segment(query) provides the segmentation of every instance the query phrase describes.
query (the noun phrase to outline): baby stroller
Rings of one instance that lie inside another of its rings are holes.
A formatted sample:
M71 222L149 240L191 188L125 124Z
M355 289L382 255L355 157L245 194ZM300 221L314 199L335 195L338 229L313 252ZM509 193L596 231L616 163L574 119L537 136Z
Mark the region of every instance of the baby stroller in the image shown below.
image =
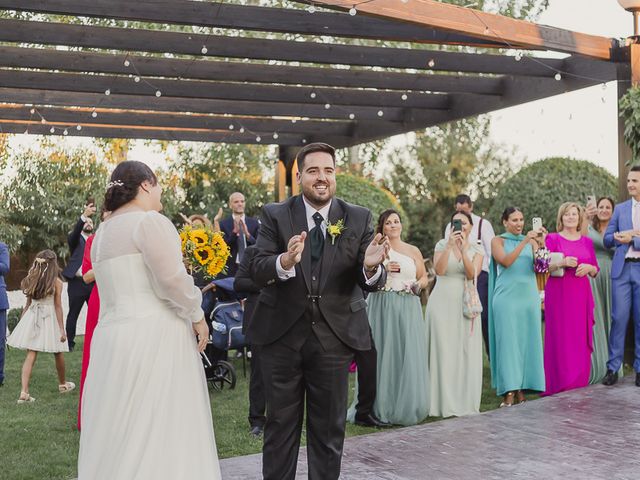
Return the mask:
M237 378L234 366L227 359L228 349L240 349L245 347L245 341L242 332L242 306L233 288L233 278L225 278L211 282L215 285L215 304L207 320L210 332L208 344L205 351L201 353L206 378L216 390L222 390L226 387L230 389L235 388Z

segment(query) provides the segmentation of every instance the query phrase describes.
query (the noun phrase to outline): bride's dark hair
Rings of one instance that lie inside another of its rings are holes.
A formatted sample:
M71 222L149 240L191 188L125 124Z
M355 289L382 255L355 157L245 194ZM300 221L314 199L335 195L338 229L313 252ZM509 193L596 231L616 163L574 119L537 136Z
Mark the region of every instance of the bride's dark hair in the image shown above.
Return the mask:
M112 173L105 193L104 206L105 210L112 212L134 199L137 195L138 189L143 182L147 181L154 185L157 185L157 178L154 172L144 163L137 161L124 161L116 166Z

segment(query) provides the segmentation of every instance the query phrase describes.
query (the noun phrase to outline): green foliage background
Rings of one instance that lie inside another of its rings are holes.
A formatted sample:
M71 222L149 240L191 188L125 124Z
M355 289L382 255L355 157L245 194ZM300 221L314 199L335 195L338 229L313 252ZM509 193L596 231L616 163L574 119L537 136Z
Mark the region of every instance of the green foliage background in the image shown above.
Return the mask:
M521 208L527 221L536 216L541 217L546 228L550 231L555 231L558 208L563 202L574 201L584 205L588 195L603 196L617 197L617 185L616 178L605 170L588 161L555 157L539 161L525 167L504 183L494 201L488 215L496 230L500 231L500 218L503 210L511 205Z

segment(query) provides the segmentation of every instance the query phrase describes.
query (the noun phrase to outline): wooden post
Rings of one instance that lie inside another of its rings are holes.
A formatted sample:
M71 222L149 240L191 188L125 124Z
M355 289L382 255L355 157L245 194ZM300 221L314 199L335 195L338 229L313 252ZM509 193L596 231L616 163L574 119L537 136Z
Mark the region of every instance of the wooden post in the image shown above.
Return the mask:
M287 175L286 166L282 160L278 159L276 164L275 185L275 202L281 202L285 200L287 196L287 188L286 179Z
M289 195L295 195L299 193L299 189L295 180L295 176L297 169L296 155L300 148L292 146L286 146L280 145L278 149L279 158L276 175L276 181L278 200L279 202L287 198L287 187L289 187ZM281 171L281 163L284 168ZM282 184L282 194L280 190Z

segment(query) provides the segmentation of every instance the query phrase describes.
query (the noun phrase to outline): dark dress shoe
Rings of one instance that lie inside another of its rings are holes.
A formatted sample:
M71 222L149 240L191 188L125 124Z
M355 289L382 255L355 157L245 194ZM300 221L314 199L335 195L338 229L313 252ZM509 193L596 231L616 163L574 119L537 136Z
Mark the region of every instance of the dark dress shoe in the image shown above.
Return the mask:
M387 422L384 422L372 414L369 414L364 416L355 416L355 424L361 426L379 428L388 428L393 425Z
M258 438L261 436L262 436L264 429L262 426L258 425L251 427L250 434L254 437Z
M635 383L636 386L640 387L640 372L636 372L636 376Z
M606 374L603 379L602 383L607 386L611 386L618 382L618 376L616 372L614 372L611 370L607 370ZM638 376L636 379L636 384L638 381Z

